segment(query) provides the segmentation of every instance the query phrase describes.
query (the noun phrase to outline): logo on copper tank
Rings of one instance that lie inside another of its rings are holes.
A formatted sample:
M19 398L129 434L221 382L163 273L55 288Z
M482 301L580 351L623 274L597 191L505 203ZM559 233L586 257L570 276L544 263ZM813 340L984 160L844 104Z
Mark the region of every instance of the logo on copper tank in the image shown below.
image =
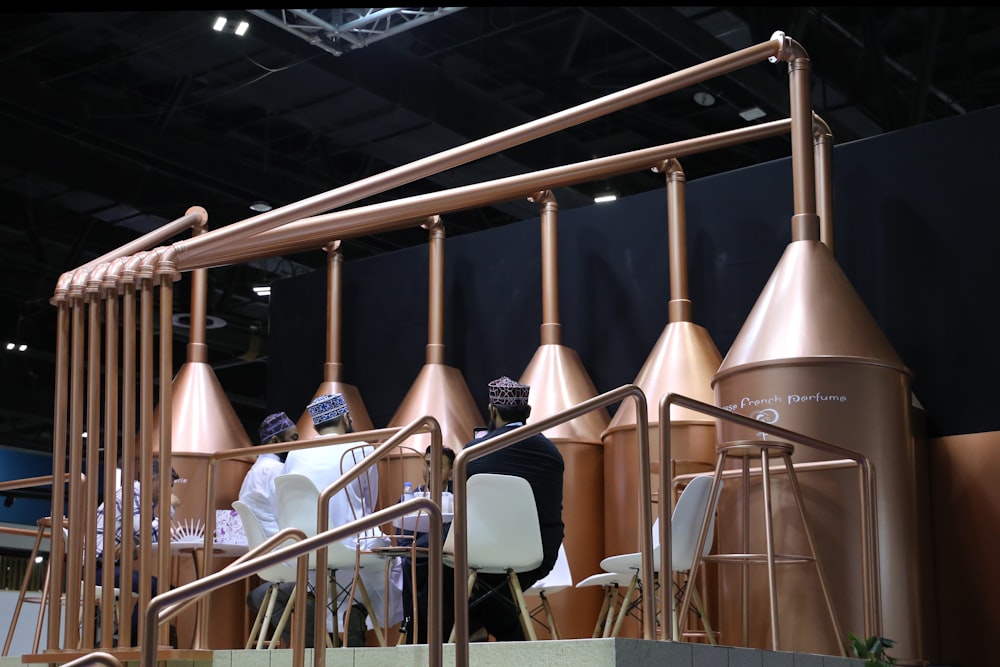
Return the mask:
M750 414L750 417L755 420L770 424L774 424L778 422L780 417L778 411L772 408L761 409Z

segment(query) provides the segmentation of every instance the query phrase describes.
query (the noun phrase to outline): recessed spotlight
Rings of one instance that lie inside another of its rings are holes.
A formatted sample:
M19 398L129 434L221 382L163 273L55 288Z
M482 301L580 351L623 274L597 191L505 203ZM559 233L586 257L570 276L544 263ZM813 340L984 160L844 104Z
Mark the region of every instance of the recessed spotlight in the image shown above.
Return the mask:
M258 200L250 204L249 208L256 212L266 212L272 210L272 206L268 203L262 200Z
M709 107L715 105L715 97L711 93L704 91L698 91L694 93L693 98L694 102L703 107Z
M617 193L609 191L600 193L594 197L594 203L605 203L612 202L617 200Z

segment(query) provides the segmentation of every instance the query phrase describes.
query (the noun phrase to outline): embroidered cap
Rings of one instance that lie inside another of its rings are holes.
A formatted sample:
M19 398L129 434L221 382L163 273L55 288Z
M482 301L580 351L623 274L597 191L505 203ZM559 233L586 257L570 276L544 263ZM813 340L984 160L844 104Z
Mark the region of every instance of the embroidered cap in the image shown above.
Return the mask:
M350 413L343 395L338 393L317 397L307 407L309 412L315 426Z
M279 412L270 415L264 419L259 428L259 443L267 443L270 439L288 429L295 427L295 423L291 420L285 412Z
M499 378L489 383L489 400L493 405L502 406L524 406L528 405L528 401L530 386L521 384L505 376Z

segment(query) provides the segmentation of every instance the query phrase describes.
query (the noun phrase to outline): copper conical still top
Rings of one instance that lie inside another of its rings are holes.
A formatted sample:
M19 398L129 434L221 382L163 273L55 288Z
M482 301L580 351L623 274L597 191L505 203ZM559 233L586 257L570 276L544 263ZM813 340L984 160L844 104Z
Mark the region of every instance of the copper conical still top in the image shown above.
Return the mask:
M339 240L328 244L325 248L327 254L328 300L326 333L327 337L326 357L323 380L314 394L313 399L326 395L337 393L342 394L349 409L354 428L358 431L372 430L373 425L366 407L357 388L341 381L341 307L342 285L341 279L343 259ZM310 439L319 436L307 408L304 409L297 422L297 429L301 439Z
M583 575L599 570L603 555L603 448L599 438L608 421L607 411L602 408L550 428L544 432L557 446L564 459L563 520L565 527L563 544L572 573ZM561 344L558 312L557 259L557 202L550 190L533 194L530 199L541 206L542 313L541 344L520 377L520 382L529 385L530 420L544 419L596 396L596 388L575 351ZM568 589L549 601L560 621L559 632L561 638L585 638L591 636L594 627L591 621L599 611L601 599L596 588Z
M422 225L430 231L429 272L428 343L426 349L426 362L387 426L400 427L428 414L437 420L441 429L443 446L459 452L473 436L473 429L484 421L460 370L444 364L443 326L444 322L443 296L444 290L444 228L439 216ZM421 452L430 444L430 434L416 434L401 444ZM408 479L420 480L421 473L419 467L406 471L411 475ZM422 458L417 464L422 466Z
M685 175L678 161L670 159L658 167L666 179L668 211L668 249L670 276L668 314L669 320L634 381L646 396L653 500L658 503L659 475L665 472L659 459L659 402L665 394L676 393L709 403L713 401L711 379L723 358L707 331L692 321L687 279ZM603 434L605 466L605 548L608 554L637 551L640 547L637 483L639 464L635 411L619 408ZM710 470L714 461L715 431L714 419L679 406L671 406L671 455L676 475ZM630 623L622 629L629 636L642 636L639 623Z

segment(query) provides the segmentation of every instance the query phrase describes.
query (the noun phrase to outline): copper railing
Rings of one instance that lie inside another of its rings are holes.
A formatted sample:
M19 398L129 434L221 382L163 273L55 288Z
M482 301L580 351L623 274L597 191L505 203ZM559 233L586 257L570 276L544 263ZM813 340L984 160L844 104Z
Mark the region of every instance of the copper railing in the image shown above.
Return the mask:
M737 424L853 462L858 468L859 480L862 571L863 605L865 636L881 635L881 601L878 583L877 539L876 535L877 513L875 498L875 473L873 465L867 457L857 452L786 429L763 422L679 394L667 393L660 400L661 446L660 461L670 461L671 450L670 437L670 406L677 405ZM669 520L673 507L673 493L668 494L668 479L672 479L672 474L660 474L659 489L660 498L668 498L668 502L659 504L660 522L660 571L666 573L672 572L671 528ZM671 608L672 589L668 586L661 586L659 593L660 608L666 610ZM691 592L690 586L682 599L679 614L690 604ZM665 639L673 639L673 623L665 623ZM843 465L841 461L827 462L828 467ZM695 546L695 553L699 552L703 545L703 539ZM796 464L795 471L801 468Z

